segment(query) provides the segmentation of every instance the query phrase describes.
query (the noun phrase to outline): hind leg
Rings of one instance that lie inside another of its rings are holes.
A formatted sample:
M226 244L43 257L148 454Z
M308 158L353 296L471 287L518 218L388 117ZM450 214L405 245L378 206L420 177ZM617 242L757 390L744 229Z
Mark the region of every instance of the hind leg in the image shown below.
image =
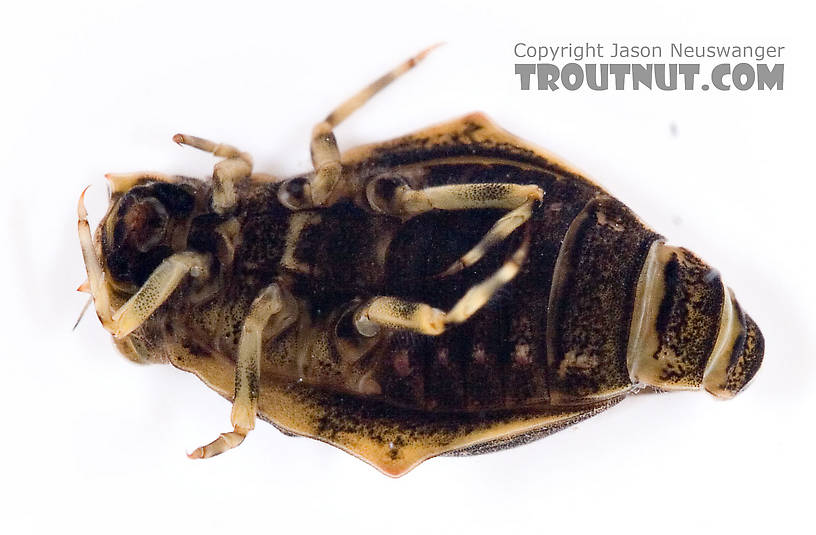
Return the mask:
M366 189L366 197L371 208L379 212L396 216L408 217L433 210L453 211L492 208L505 209L509 212L501 217L475 246L438 276L442 277L451 275L475 263L484 256L489 249L500 243L519 227L530 219L534 205L543 199L544 191L536 185L523 185L508 183L478 183L440 186L421 189L413 189L401 182L391 178L382 178L370 182Z
M507 261L492 275L480 283L470 288L465 294L447 313L424 303L410 302L400 298L388 296L376 297L358 310L355 316L355 325L359 333L369 337L376 335L382 327L412 331L422 334L435 336L443 333L448 325L462 323L466 321L490 300L489 299L503 286L511 281L518 273L529 252L529 231L521 245Z

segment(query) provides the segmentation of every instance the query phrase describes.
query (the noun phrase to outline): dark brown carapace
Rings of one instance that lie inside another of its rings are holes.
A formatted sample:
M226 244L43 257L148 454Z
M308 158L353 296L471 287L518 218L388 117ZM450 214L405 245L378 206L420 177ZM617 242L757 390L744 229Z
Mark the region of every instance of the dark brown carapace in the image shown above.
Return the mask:
M80 202L79 232L97 314L126 357L138 362L165 362L194 373L233 404L232 430L190 455L209 458L241 443L258 415L288 433L312 437L336 445L395 477L434 455L490 451L543 436L602 411L644 385L666 390L703 388L718 397L731 398L749 382L761 364L764 340L755 323L744 313L718 273L686 249L669 246L617 199L541 150L504 132L478 113L395 140L338 153L332 128L379 90L423 58L424 53L389 73L334 111L316 127L311 145L315 171L283 181L252 173L250 156L229 146L179 134L174 140L221 156L212 179L201 180L150 173L111 176L111 204L93 239Z

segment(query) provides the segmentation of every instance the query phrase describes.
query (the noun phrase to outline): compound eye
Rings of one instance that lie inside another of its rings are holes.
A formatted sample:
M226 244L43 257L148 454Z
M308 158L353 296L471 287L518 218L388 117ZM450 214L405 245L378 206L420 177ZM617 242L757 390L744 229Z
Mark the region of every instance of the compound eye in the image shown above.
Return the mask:
M398 204L400 191L408 187L405 180L401 177L397 175L383 175L385 176L376 177L369 181L366 187L366 196L371 208L380 213L398 213L400 208Z
M293 210L298 210L312 207L311 188L308 179L304 177L296 177L282 183L278 192L279 201L285 206Z
M139 251L145 253L160 243L164 237L168 226L168 213L164 206L156 199L151 196L137 200L127 208L122 218L124 225L126 239Z
M178 185L158 182L152 185L149 191L151 196L155 197L165 208L171 217L178 219L187 217L192 211L195 205L195 199L193 195L183 187Z

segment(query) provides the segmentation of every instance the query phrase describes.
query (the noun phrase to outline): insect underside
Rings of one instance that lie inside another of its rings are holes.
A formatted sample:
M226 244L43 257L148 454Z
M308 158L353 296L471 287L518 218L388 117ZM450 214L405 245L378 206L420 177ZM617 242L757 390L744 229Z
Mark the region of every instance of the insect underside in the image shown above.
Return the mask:
M252 158L236 148L179 133L174 140L221 157L208 181L150 173L108 175L112 191L109 209L93 238L80 197L78 231L96 313L122 353L137 362L168 362L197 376L232 403L232 430L190 454L194 459L214 456L240 444L260 417L287 433L311 437L336 445L395 477L435 455L480 453L532 440L597 414L646 384L663 390L704 388L718 397L731 398L747 384L760 366L764 349L762 334L720 279L719 274L686 249L670 246L615 198L550 155L510 135L477 113L385 143L359 147L340 156L332 130L367 100L426 56L429 49L397 67L337 108L314 129L310 148L315 171L283 181L252 173Z

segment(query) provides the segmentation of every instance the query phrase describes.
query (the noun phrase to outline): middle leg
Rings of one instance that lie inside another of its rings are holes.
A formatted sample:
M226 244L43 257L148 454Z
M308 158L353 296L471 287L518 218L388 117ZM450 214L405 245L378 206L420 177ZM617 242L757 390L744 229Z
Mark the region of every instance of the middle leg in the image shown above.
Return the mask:
M234 398L231 416L232 431L223 433L210 444L198 448L188 455L192 459L208 458L220 454L241 444L249 432L254 429L259 393L260 369L263 336L263 332L274 338L293 323L297 315L297 304L287 290L278 284L271 284L262 291L253 302L243 324L240 338L236 365Z
M313 128L310 150L315 173L310 180L295 179L283 184L280 191L283 203L293 209L301 209L327 206L342 196L342 192L335 192L339 185L342 167L337 143L333 130L337 126L351 114L362 106L376 94L415 66L439 45L434 45L407 60L373 82L336 108L321 122Z
M173 137L173 141L180 145L187 145L223 158L225 158L214 166L213 179L213 190L212 207L219 214L224 214L232 210L237 201L234 185L236 181L251 175L252 171L252 160L248 153L242 152L230 145L216 143L205 139L183 134L177 134Z

